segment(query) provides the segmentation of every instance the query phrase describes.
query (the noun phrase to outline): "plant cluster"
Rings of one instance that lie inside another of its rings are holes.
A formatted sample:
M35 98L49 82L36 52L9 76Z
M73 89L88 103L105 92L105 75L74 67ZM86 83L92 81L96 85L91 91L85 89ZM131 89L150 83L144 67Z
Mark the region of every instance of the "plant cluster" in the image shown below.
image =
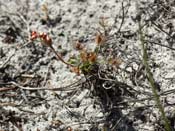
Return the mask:
M88 51L83 45L83 44L78 41L75 44L75 49L79 51L79 55L78 56L74 56L70 58L69 58L68 62L64 60L60 54L53 48L52 43L53 45L52 39L47 33L43 32L39 33L35 31L32 31L31 33L31 37L30 39L31 41L38 40L44 45L50 48L57 57L57 59L64 63L65 64L69 67L70 67L71 71L79 75L82 73L85 74L91 73L94 67L94 65L96 65L100 64L99 61L98 56L100 56L100 50L105 43L107 39L106 38L106 21L105 23L103 18L99 23L104 31L102 34L99 30L96 34L94 42L96 44L96 48L92 51ZM118 58L112 57L108 59L107 59L105 63L112 64L110 65L118 66L120 65L122 61Z

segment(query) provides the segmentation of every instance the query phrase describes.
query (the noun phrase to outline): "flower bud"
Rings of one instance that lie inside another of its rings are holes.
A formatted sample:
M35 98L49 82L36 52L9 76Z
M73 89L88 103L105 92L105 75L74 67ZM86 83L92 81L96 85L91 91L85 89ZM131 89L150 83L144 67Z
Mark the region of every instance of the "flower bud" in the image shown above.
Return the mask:
M38 35L36 31L32 31L31 34L31 38L29 39L34 40L38 37Z

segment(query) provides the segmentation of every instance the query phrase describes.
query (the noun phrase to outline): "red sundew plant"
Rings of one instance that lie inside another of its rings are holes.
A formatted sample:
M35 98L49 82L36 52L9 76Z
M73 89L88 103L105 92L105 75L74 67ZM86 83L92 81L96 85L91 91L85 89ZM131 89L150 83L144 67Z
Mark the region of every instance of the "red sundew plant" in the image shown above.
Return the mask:
M50 48L54 53L57 57L57 59L64 63L65 64L69 67L71 67L70 70L78 75L82 74L81 73L85 74L90 73L92 69L94 64L96 64L98 59L97 59L99 54L98 53L98 49L100 49L99 47L104 44L106 39L105 40L105 35L101 33L97 33L94 41L97 46L95 50L93 51L87 51L82 44L78 41L75 43L74 48L79 51L79 55L72 58L70 58L68 62L65 61L60 54L56 52L52 45L53 43L51 38L47 33L43 32L39 33L36 31L32 31L31 34L31 41L35 41L33 40L39 39L40 43ZM121 64L121 60L113 58L111 58L108 63L112 65L117 65L117 66Z

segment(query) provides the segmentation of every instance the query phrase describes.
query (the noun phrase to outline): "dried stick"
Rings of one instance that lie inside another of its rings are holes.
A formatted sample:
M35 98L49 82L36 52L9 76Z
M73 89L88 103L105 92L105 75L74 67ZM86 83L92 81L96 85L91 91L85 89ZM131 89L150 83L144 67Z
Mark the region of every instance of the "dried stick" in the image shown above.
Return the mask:
M0 88L0 92L1 92L12 90L16 88L14 87L3 87L5 88Z
M78 88L74 86L77 86L82 83L78 83L81 79L77 81L71 84L64 87L54 88L48 88L44 87L40 88L34 88L21 86L21 85L17 83L12 81L12 82L7 83L7 84L11 84L22 89L27 90L45 90L60 91L68 91L73 90ZM73 86L75 87L72 87Z

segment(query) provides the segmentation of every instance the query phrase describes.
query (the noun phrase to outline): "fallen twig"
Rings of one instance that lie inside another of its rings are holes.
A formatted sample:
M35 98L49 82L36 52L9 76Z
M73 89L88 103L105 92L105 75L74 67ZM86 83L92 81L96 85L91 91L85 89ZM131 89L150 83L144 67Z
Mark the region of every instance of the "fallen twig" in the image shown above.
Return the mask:
M0 107L9 106L14 106L12 107L19 106L17 104L8 102L6 103L7 102L3 103L0 103Z
M16 50L12 55L8 57L6 61L1 65L0 64L0 69L4 68L5 66L11 59L15 54Z
M175 48L173 48L169 46L158 43L154 41L152 41L146 40L146 42L148 42L152 44L159 45L166 48L170 49L175 51Z
M60 91L70 91L78 88L76 87L81 84L83 83L79 81L82 79L79 80L69 85L63 87L55 88L42 87L40 88L34 88L21 86L21 85L17 83L12 81L6 84L11 84L22 89L27 90L45 90ZM81 83L78 83L79 82Z
M5 88L0 88L0 92L2 92L12 90L16 88L17 87L3 87Z

